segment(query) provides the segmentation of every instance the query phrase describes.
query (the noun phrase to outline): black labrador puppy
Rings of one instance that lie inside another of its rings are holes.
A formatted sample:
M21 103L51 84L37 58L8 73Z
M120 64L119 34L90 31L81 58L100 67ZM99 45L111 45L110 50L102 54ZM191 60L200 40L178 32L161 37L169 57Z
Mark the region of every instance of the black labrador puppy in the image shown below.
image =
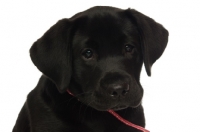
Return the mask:
M140 74L143 62L147 73L150 77L152 64L161 56L167 44L168 38L168 32L164 27L148 17L133 9L124 10L111 7L98 6L79 13L68 19L63 19L59 21L53 26L39 39L33 44L30 50L30 55L33 62L36 66L43 74L40 79L38 84L34 90L30 92L17 120L16 124L13 129L13 132L139 132L139 130L130 127L122 123L110 114L108 110L116 111L119 115L133 123L145 127L145 122L143 110L141 103L143 95L143 90L140 81Z

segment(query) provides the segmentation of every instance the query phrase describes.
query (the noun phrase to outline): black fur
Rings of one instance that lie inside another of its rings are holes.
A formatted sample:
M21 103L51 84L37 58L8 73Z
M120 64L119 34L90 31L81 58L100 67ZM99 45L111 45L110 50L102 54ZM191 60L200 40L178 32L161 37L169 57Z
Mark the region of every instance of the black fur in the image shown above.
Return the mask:
M12 132L138 132L138 130L127 126L120 122L106 111L110 109L114 110L126 119L136 124L145 127L145 122L143 110L141 103L143 92L142 86L139 81L142 64L144 63L147 74L151 76L151 67L156 60L161 56L167 44L168 38L168 31L161 25L157 23L152 19L132 9L123 10L111 7L94 7L83 12L79 13L68 19L63 19L59 21L53 26L39 39L34 43L30 50L30 55L33 62L36 66L43 74L34 90L30 92L24 105L20 113L15 126ZM74 97L67 92L67 90L73 93Z

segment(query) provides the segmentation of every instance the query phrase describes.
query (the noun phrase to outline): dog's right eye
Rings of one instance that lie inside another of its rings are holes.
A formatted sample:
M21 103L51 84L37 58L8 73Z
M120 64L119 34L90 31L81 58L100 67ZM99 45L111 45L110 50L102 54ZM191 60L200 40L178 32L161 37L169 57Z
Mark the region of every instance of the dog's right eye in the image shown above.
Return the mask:
M86 49L82 52L82 56L86 59L91 59L93 56L93 51L90 49Z
M126 45L125 46L125 51L131 53L133 52L134 46L129 44L128 44Z

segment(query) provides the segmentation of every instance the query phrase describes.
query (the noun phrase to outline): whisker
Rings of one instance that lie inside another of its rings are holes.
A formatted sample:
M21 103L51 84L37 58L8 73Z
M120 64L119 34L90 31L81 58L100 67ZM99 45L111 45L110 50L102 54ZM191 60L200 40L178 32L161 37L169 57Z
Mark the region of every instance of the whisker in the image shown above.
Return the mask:
M77 100L81 95L88 94L92 93L92 91L87 91L89 92L85 92L77 94L74 96L73 96L70 98L61 102L54 107L59 107L60 105L65 104L67 106L70 104L73 99L76 99ZM73 103L74 107L78 102L78 101L74 104ZM82 102L86 102L84 101L82 100Z
M81 121L83 124L84 120L84 117L87 116L86 112L90 105L93 101L90 101L90 102L86 104L86 107L83 113L83 116L81 117L83 117Z
M59 106L66 103L66 106L69 105L70 102L74 99L75 99L75 97L71 97L71 98L63 101L56 105L57 108Z
M92 93L92 89L91 91L80 93L73 96L78 97L85 94L89 94Z

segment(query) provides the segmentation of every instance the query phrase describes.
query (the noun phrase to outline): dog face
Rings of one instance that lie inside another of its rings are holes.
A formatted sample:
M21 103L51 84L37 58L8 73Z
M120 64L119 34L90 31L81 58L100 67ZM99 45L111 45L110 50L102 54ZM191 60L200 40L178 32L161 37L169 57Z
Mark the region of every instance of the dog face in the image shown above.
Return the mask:
M168 32L159 24L154 21L150 18L134 10L125 10L109 7L95 7L80 13L79 13L69 19L65 19L61 20L47 31L39 40L34 43L30 51L32 60L39 70L56 84L60 92L64 92L68 89L82 102L98 110L104 111L109 109L118 110L130 107L136 107L140 104L143 94L143 90L139 81L142 64L144 63L148 75L152 74L150 71L152 64L162 55L167 43Z
M142 63L142 57L138 31L136 26L129 20L120 16L107 14L107 16L103 16L96 18L94 17L85 19L85 23L83 27L79 27L74 36L72 45L73 59L73 69L72 78L74 81L72 85L77 84L73 89L70 85L70 91L82 101L87 104L99 110L106 110L111 109L118 110L129 106L136 107L140 103L143 93L142 89L139 82L139 74L141 69ZM76 89L77 86L80 89Z

